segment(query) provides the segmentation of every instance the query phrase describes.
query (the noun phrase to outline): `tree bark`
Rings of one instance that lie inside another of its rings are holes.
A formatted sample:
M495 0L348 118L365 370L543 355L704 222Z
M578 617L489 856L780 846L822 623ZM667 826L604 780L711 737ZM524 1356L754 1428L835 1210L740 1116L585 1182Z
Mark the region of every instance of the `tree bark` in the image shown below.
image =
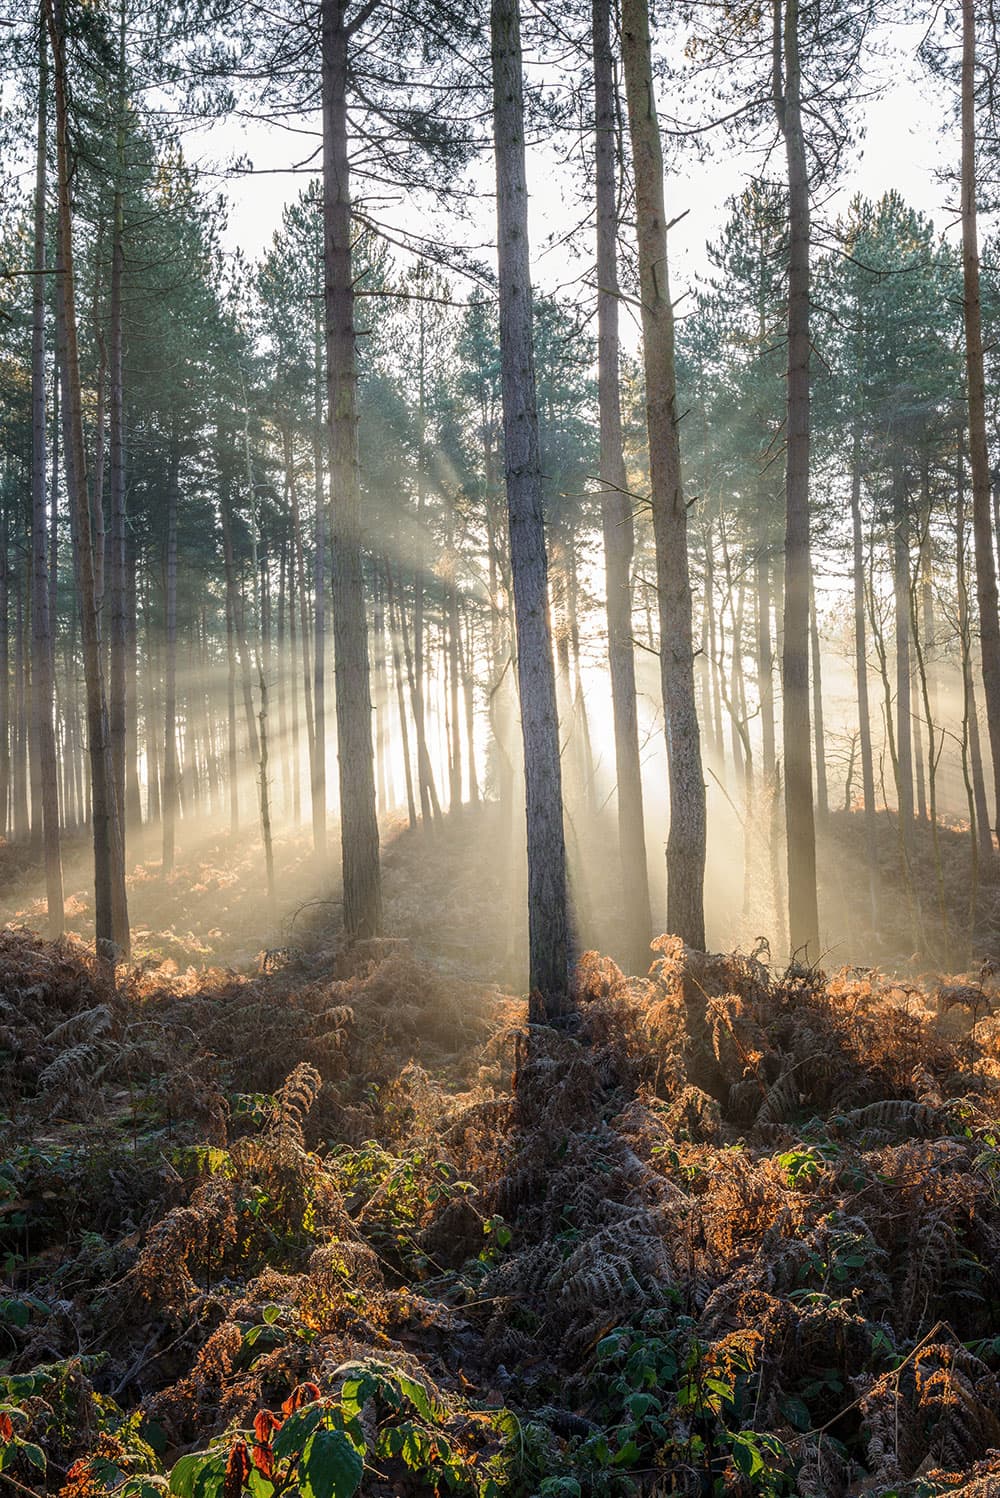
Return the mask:
M109 725L113 791L124 854L126 831L126 660L128 637L126 583L126 510L123 330L125 122L125 4L119 10L116 147L112 239L112 260L109 310L110 332L110 569L110 642Z
M783 739L790 944L793 955L801 952L806 961L819 958L819 928L810 734L808 615L810 565L809 502L810 403L810 215L808 170L801 113L801 80L798 31L799 0L784 0L773 0L774 34L774 104L786 148L789 208L785 567L782 657L783 707Z
M491 15L494 139L496 173L501 364L506 483L526 788L530 996L528 1017L536 1023L568 1012L570 948L559 736L550 623L532 332L532 313L525 162L522 66L519 0L492 0Z
M861 508L861 481L860 416L857 416L852 448L851 496L854 629L855 665L867 860L873 926L877 920L877 842L874 767L871 734L865 611L864 553Z
M608 647L615 743L619 855L621 864L623 916L622 951L630 970L640 972L648 966L652 929L645 838L632 625L632 567L634 528L624 460L619 375L619 288L616 247L618 228L617 193L617 116L611 42L611 0L593 0L592 13L595 111L596 262L598 289L598 385L602 522L605 560Z
M9 552L7 515L4 511L0 516L0 821L2 833L5 839L11 836L10 798L11 781L10 651L9 646Z
M313 451L315 524L314 595L314 755L311 767L311 802L314 851L319 859L325 859L326 851L326 659L326 499L325 494L322 432L323 400L323 343L322 334L323 302L317 286L314 383L315 398ZM321 253L317 259L317 272L323 268L323 258Z
M400 653L400 629L397 622L397 604L394 594L392 572L388 559L383 558L383 566L389 615L389 624L393 670L396 687L398 715L399 719L409 826L411 830L417 827L417 814L410 755L408 724L405 701L404 682Z
M176 619L177 577L178 472L179 458L175 436L168 473L165 601L165 645L166 649L162 813L162 870L164 877L171 877L174 868L177 812L179 804L176 690L177 623Z
M357 376L354 319L354 285L351 261L351 216L347 106L349 36L342 0L322 0L323 203L328 414L332 502L333 622L345 929L350 940L378 935L382 924L382 893L374 773L368 635L362 557L362 531L356 395Z
M810 580L809 619L812 666L812 686L814 729L816 786L816 813L821 826L826 822L829 806L822 693L821 652L814 583Z
M647 0L622 0L622 49L634 169L643 335L652 518L656 556L660 633L660 663L670 783L670 823L667 847L667 927L695 949L705 948L704 879L706 848L706 803L695 692L692 608L687 537L687 510L682 490L676 404L673 316L668 277L662 151L653 87Z
M976 171L975 67L976 63L975 0L962 0L961 136L961 202L964 317L973 532L980 625L982 671L994 785L994 829L1000 838L1000 615L998 611L997 574L990 513L991 492L986 426L984 363L980 287Z
M77 330L70 181L65 41L61 0L43 0L52 49L56 112L59 250L61 293L58 298L62 335L70 444L66 456L67 480L75 522L80 584L80 610L86 692L95 875L95 932L99 958L115 966L116 909L128 924L119 828L115 812L108 742L108 726L100 644L100 599L88 493Z
M45 365L45 232L48 77L48 54L45 33L39 32L39 92L34 215L34 270L32 308L32 656L32 711L39 772L49 937L56 940L64 930L64 900L60 846L58 772L53 716L54 684L48 569L47 463Z
M776 755L774 696L774 658L771 629L770 553L766 542L760 541L755 552L756 612L756 642L760 709L762 729L762 772L765 783L769 785L773 782Z
M896 744L898 805L904 836L909 837L914 817L911 705L910 598L911 585L910 571L909 518L901 458L894 459L892 482L893 486L892 544L893 570L896 686Z

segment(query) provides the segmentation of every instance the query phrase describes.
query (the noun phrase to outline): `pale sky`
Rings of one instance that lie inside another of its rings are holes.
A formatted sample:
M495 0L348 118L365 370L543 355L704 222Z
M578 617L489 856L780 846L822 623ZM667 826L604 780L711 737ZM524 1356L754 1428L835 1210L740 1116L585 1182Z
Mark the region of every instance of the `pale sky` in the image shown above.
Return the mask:
M892 79L881 96L868 102L862 111L863 138L848 158L840 187L816 215L817 227L837 217L857 191L875 199L892 187L944 231L954 220L955 187L938 181L934 171L957 164L958 131L940 134L941 102L913 55L922 33L920 26L899 26L892 33L894 55L885 60L885 74ZM236 178L224 186L231 207L225 245L255 259L269 244L285 204L295 198L309 179L304 175L286 175L284 169L306 157L319 141L242 121L222 123L187 143L189 152L223 161L237 154L249 156L260 175ZM706 269L705 243L718 235L726 216L726 200L741 189L759 165L760 155L736 149L719 131L707 161L695 160L693 153L668 151L666 190L670 215L687 214L670 234L671 273L678 292ZM551 290L585 268L562 249L545 250L548 237L565 233L579 215L573 201L578 185L556 169L550 152L529 147L530 227L537 283ZM482 258L493 264L493 204L490 198L492 163L483 159L474 174L483 191L475 226L456 225L455 234L462 242L480 244ZM386 219L427 229L421 209L401 201L384 212ZM581 247L591 255L592 230ZM780 171L781 161L774 161L770 172Z

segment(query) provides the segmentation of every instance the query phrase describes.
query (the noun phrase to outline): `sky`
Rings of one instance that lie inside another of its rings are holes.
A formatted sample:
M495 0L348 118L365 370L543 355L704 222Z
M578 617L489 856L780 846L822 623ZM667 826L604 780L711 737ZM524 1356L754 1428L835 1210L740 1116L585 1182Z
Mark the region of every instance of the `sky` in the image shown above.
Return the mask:
M837 190L816 214L818 228L837 217L857 191L875 199L893 187L943 231L955 225L956 188L939 180L936 173L955 164L957 132L941 133L942 105L915 58L923 27L897 26L885 41L887 53L881 72L889 80L880 95L863 106L861 140L850 153ZM190 152L220 166L238 156L249 156L257 173L218 181L230 204L224 244L254 259L266 248L279 225L283 207L300 194L309 176L288 174L287 167L300 162L319 142L241 120L220 122L187 144ZM669 250L675 292L687 289L707 268L705 244L717 236L728 214L727 201L759 167L760 155L736 149L719 131L707 160L696 160L693 154L667 150L666 191L669 213L685 216L671 232ZM584 261L571 259L565 248L545 248L550 238L564 235L580 214L573 202L575 187L550 150L529 147L530 226L537 283L551 292L583 271ZM466 224L455 231L463 238L482 245L482 258L493 262L493 205L490 195L492 163L483 159L474 173L483 193L472 232ZM422 208L400 201L389 212L397 224L418 223ZM588 232L582 248L589 255L592 232Z

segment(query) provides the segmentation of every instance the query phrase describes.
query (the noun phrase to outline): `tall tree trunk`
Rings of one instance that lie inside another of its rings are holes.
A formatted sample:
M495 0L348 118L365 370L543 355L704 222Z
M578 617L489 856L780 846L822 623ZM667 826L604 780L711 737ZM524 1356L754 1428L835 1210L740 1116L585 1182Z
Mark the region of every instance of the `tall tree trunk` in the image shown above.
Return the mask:
M56 939L64 930L64 901L60 844L58 774L53 716L54 694L52 642L48 579L48 528L46 478L47 465L45 363L45 224L48 80L48 54L45 33L39 30L39 89L34 219L34 270L32 308L32 599L32 709L40 785L49 937Z
M821 652L814 581L810 579L809 618L812 666L812 685L816 778L816 813L821 826L827 820L829 807L822 691Z
M30 576L26 571L16 579L15 598L15 633L14 652L15 670L14 717L12 737L12 815L14 840L19 843L27 842L30 834L26 690L29 671L26 643L25 616L30 603L26 596Z
M961 126L962 130L961 176L962 251L964 294L963 298L969 431L969 455L972 484L972 514L984 692L993 770L995 831L1000 838L1000 615L998 611L997 574L990 513L990 478L986 428L985 389L978 237L976 169L975 67L976 63L975 0L962 0Z
M404 658L417 738L417 769L418 787L421 800L422 824L426 829L429 817L439 822L441 813L426 737L423 728L423 692L417 690L414 662L406 621L405 604L402 594L402 575L400 571L400 588L397 598L397 604Z
M617 188L618 114L612 61L610 0L593 0L592 15L595 109L596 266L598 287L598 385L602 524L605 562L608 651L614 730L618 826L623 908L622 953L631 971L642 972L648 965L652 928L646 852L632 624L632 560L634 549L634 527L623 452L619 357L619 287L616 250L618 230Z
M974 857L977 874L981 859L987 866L993 861L993 840L984 780L971 648L971 631L966 561L966 521L964 457L962 435L959 431L956 480L956 564L960 658L963 692L963 721L968 743L962 742L963 766L967 782L971 781L970 812L974 827Z
M145 651L146 661L144 707L144 717L147 775L147 821L154 826L161 820L162 806L156 682L158 652L154 634L152 614L152 591L147 567L145 598Z
M897 797L903 835L909 838L914 816L911 705L910 598L911 584L908 504L900 456L894 459L892 479L893 489L892 542L895 636Z
M235 596L232 573L232 561L227 527L224 549L226 582L225 593L226 654L227 666L227 764L230 832L235 835L239 829L239 768L238 755L236 689L237 680ZM227 506L223 503L222 509L225 516Z
M773 780L776 755L774 698L774 660L771 629L770 554L767 544L761 540L757 546L754 559L756 590L756 638L760 710L762 729L762 771L765 782L770 785Z
M367 621L362 556L362 533L356 397L356 348L354 322L354 283L351 262L351 221L347 103L349 31L345 23L345 0L321 0L322 40L323 195L328 413L330 428L330 462L333 505L333 622L345 929L350 939L375 936L382 926L382 897L373 755Z
M5 839L11 836L10 800L11 779L10 651L9 646L9 567L8 522L6 512L0 513L0 821L2 833Z
M75 298L75 282L70 187L66 63L62 0L43 0L52 48L56 113L60 293L58 299L69 413L68 425L71 442L66 457L67 481L74 515L80 580L80 610L86 692L95 872L95 933L99 957L114 965L117 937L128 931L121 839L115 810L108 742L108 720L101 659L100 607L87 480Z
M695 693L692 608L687 537L687 510L682 491L676 404L673 316L668 277L662 153L653 86L647 0L622 0L622 48L634 168L643 335L651 498L660 622L660 661L670 783L670 823L667 847L667 921L669 929L699 951L705 948L704 879L706 848L706 804Z
M810 401L810 215L808 170L801 114L801 77L798 34L799 0L773 0L773 90L776 115L786 146L789 203L787 412L786 417L786 518L783 641L782 645L783 737L790 944L793 954L801 952L807 961L819 957L819 928L810 735L808 609L810 565L809 502Z
M724 644L722 625L716 611L715 581L714 527L710 519L706 529L705 558L705 605L707 613L707 639L710 664L709 668L711 693L710 715L709 719L711 727L709 736L720 771L724 776L726 759L724 737L720 683Z
M177 600L177 526L178 520L179 454L175 435L168 474L165 600L165 646L166 650L162 810L163 834L162 870L164 877L170 877L174 869L177 812L179 803L176 676L177 632L176 608Z
M125 128L126 97L125 1L119 6L117 73L115 175L112 238L112 258L109 313L110 329L110 644L109 723L113 791L124 855L126 832L126 661L128 637L126 571L126 513L123 321Z
M471 615L466 609L465 630L465 649L463 667L463 688L465 709L469 796L470 803L474 806L478 806L480 799L475 743L475 672L473 626Z
M865 567L861 507L861 459L859 418L857 417L852 447L851 496L854 633L855 664L865 826L866 850L869 877L872 924L877 923L877 835L874 768L871 733L866 633Z
M308 754L311 787L315 782L316 737L313 698L313 673L310 668L309 651L309 624L308 593L297 482L294 467L294 456L289 433L287 455L294 548L295 584L299 605L299 629L302 657L302 671ZM296 760L295 766L296 802L298 797L299 768L298 764L297 693L293 699L293 717Z
M533 348L519 0L491 0L494 142L496 171L501 362L506 480L526 790L530 997L529 1017L534 1023L557 1017L568 1009L570 948L559 736L550 622Z
M126 723L125 741L126 753L126 821L129 827L139 829L142 824L142 800L139 771L138 702L138 678L139 668L137 602L137 573L138 561L134 540L127 539L126 576L126 678L125 689Z
M319 859L326 859L326 801L326 541L323 443L322 438L323 384L322 297L317 293L316 300L314 390L315 401L313 454L315 523L314 597L314 756L311 765L311 802L314 851ZM317 257L317 273L323 268L323 254Z
M404 690L404 680L400 654L400 628L397 621L397 602L394 595L391 567L387 559L383 557L383 568L389 613L389 623L393 670L396 687L398 714L399 718L409 825L411 830L417 826L417 813L411 764L408 726Z
M461 812L462 800L462 759L459 708L461 645L461 632L459 594L455 572L457 568L457 554L452 552L452 574L448 580L447 589L449 610L448 621L448 648L450 703L452 731L452 751L449 762L449 798L450 810L453 815Z
M387 782L388 732L388 708L385 629L385 599L381 576L377 567L374 574L373 593L374 611L373 615L375 704L376 746L377 802L380 814L385 817L389 810Z

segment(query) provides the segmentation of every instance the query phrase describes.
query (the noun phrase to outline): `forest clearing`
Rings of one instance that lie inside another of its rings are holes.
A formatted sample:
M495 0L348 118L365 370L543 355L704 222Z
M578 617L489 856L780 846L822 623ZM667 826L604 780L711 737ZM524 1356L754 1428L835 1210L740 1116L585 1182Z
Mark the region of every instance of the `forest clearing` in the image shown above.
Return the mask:
M1000 1498L1000 25L993 0L703 0L651 6L650 0L0 0L0 1495L25 1498Z

